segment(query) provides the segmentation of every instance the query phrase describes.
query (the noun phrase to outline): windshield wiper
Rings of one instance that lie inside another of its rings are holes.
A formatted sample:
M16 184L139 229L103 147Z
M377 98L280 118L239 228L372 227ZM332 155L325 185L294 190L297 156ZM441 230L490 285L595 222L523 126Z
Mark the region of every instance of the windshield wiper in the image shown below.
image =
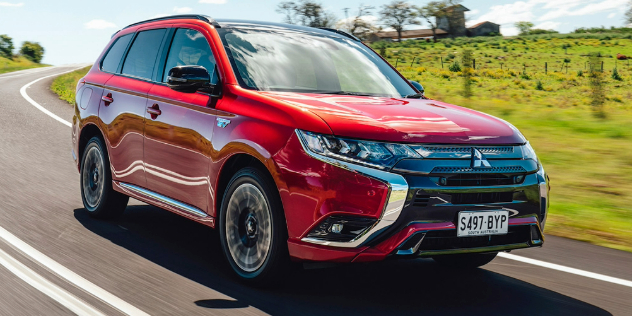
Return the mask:
M421 93L414 93L416 94L412 94L404 96L404 98L414 98L421 99L425 96Z
M326 94L344 95L361 96L377 96L379 95L373 94L356 92L340 91L326 91L321 93Z

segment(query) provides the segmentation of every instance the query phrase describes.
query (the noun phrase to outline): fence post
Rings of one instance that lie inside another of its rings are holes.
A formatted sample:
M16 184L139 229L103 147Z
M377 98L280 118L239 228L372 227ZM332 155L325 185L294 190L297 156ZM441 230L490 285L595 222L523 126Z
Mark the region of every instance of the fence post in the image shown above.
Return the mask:
M549 63L545 62L545 74L548 74L548 64Z
M397 57L396 62L395 68L397 69L398 62L399 58L398 59Z
M475 71L476 67L476 62L474 58L473 60L473 68Z
M441 62L442 70L444 68L443 63L443 59L441 55L440 59L441 57Z
M412 69L415 59L417 58L415 57L414 57L412 62L411 63L410 69L411 67Z
M605 71L604 70L604 61L602 61L601 64L601 72Z
M501 67L501 70L503 70L503 64L505 63L500 63Z

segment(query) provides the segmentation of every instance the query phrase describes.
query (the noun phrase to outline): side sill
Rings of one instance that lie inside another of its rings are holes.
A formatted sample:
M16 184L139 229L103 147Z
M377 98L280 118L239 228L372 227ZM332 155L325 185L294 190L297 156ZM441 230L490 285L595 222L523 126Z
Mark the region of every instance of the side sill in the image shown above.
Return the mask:
M214 218L198 208L192 206L157 193L131 184L117 181L113 181L114 190L121 192L134 198L147 203L167 210L202 223L209 226L213 227L215 226L215 222Z

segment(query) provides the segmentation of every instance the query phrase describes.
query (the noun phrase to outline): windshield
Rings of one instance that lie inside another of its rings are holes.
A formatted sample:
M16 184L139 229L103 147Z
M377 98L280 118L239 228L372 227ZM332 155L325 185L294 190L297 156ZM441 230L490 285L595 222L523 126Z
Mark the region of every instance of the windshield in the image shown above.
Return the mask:
M243 29L220 29L220 35L241 86L246 88L264 91L278 91L359 95L401 97L417 93L393 69L376 54L361 43L353 40L298 32Z

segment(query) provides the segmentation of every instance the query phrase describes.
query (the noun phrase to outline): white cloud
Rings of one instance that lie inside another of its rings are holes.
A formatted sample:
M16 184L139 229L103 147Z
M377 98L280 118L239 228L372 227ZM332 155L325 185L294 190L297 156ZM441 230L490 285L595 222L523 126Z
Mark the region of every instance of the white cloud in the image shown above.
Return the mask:
M223 4L227 2L227 0L199 0L199 3L203 3L216 4Z
M614 18L617 14L616 12L614 13L612 13L607 16L608 19Z
M544 22L534 26L534 29L554 30L560 25L563 24L560 22L559 22L548 21Z
M173 11L176 13L182 14L191 12L193 10L189 7L177 7L177 6L173 8Z
M20 7L24 5L24 3L16 3L4 2L0 2L0 7Z
M157 14L151 17L150 19L159 18L167 16L171 15L170 14L164 13L160 13L158 14Z
M85 28L88 29L100 29L115 28L116 26L114 23L110 22L100 19L96 19L88 22L84 24Z

